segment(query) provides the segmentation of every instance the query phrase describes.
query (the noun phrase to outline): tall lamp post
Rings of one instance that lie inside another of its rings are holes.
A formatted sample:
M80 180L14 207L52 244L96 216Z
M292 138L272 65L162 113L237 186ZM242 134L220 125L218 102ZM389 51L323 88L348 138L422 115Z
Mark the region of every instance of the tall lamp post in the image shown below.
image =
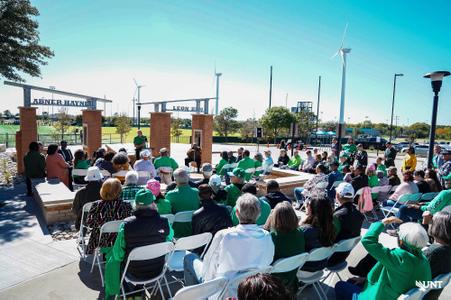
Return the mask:
M436 124L438 104L439 97L438 95L442 86L442 82L443 78L450 75L450 71L435 71L437 72L427 73L422 77L431 79L431 84L434 94L433 103L432 118L431 122L429 142L428 157L428 167L432 167L432 163L433 149L435 142L435 138Z
M219 113L219 77L223 74L221 73L215 73L216 79L216 96L215 103L216 101L215 110L215 115L218 115Z
M389 140L391 143L392 139L393 124L394 110L395 97L396 85L396 81L398 76L404 76L404 74L400 73L396 73L398 74L394 74L393 94L392 100L391 117L390 127L389 134Z

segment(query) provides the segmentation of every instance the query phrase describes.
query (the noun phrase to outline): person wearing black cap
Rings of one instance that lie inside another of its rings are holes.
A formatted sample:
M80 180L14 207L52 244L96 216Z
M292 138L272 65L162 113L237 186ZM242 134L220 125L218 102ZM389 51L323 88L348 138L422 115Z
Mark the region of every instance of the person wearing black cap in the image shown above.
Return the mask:
M385 166L388 168L392 166L395 166L395 161L397 152L395 148L392 146L391 142L387 142L386 144L386 148L384 152L385 160Z
M445 180L442 178L449 176L449 175L451 172L451 150L446 150L443 154L444 163L441 166L438 171L438 174L442 182L442 186L445 186Z
M159 215L155 201L155 197L152 192L146 189L139 190L135 197L136 208L134 212L134 216L126 218L120 226L114 245L106 255L107 262L105 270L105 299L120 293L120 283L119 279L121 266L126 261L128 256L133 249L138 247L145 246L172 240L173 235L173 231L167 219ZM135 261L130 263L127 270L127 274L131 275L137 280L143 280L154 277L161 273L165 263L164 256L150 260L140 261Z
M291 200L284 194L280 191L279 183L275 180L269 180L266 186L267 190L267 194L263 197L259 198L270 204L271 209L274 209L277 204L284 201L291 203Z

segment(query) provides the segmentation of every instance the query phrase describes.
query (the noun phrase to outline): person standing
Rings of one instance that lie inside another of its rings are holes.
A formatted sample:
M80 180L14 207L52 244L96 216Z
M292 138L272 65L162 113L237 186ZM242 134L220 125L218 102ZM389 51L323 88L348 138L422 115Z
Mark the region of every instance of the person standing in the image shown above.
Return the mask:
M443 178L449 176L449 175L451 172L451 150L448 150L443 153L444 162L440 168L439 167L438 174L439 176L443 187L444 185L445 187L445 182Z
M384 152L385 165L387 168L396 166L395 165L395 161L397 152L396 150L391 143L392 142L387 142L386 144L386 148Z
M366 151L364 149L362 144L358 144L357 148L358 150L355 158L356 160L356 167L360 167L366 168L368 164L368 155Z
M185 166L189 167L189 163L192 162L196 162L197 172L198 173L200 173L201 163L201 153L202 155L201 149L197 144L193 144L191 148L187 151L187 158L185 158Z
M441 153L442 148L438 145L435 145L434 148L434 152L432 160L432 162L434 170L438 170L443 165L444 161L443 155Z
M237 151L237 157L236 162L238 163L242 158L243 160L243 155L244 149L243 147L239 147Z
M137 132L137 136L133 138L135 139L133 141L135 148L135 158L136 160L140 157L140 153L145 147L146 149L146 142L148 141L146 136L144 136L141 130L138 130Z
M403 173L407 171L409 171L414 172L416 168L417 160L415 153L415 151L413 147L409 147L403 161L402 165L401 170Z
M31 142L29 145L29 152L25 155L24 160L24 168L26 180L27 190L27 196L32 196L32 184L31 179L38 178L46 178L46 166L45 159L44 155L39 152L39 146L37 142Z
M332 154L334 157L338 157L339 155L338 141L337 138L333 138L332 140L331 149Z

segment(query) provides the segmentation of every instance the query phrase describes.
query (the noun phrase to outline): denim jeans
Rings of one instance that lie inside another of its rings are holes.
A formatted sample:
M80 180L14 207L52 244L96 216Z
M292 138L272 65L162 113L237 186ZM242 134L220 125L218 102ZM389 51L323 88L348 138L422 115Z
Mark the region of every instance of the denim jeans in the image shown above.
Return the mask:
M422 219L422 217L423 211L419 209L414 208L410 208L406 205L402 205L399 209L396 215L396 216L404 222L417 222Z
M301 204L304 202L305 198L303 194L301 193L305 190L304 189L303 187L298 187L294 189L294 195L297 202Z
M203 262L197 254L192 253L187 255L184 258L184 278L185 284L186 286L195 285L200 283L203 281L201 275L203 266Z
M334 291L335 289L335 295L337 300L352 300L354 294L359 294L362 290L363 289L359 286L350 282L340 281L335 285Z
M398 208L402 205L400 204L396 204L396 207L395 205L396 201L394 200L389 199L384 201L383 202L383 206L390 206Z

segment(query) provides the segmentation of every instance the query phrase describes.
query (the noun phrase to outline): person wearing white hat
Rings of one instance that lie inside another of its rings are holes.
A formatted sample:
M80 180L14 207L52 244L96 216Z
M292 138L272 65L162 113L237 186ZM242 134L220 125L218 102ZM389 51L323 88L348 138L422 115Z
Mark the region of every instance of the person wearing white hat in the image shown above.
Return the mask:
M135 162L133 167L135 171L139 173L139 178L137 183L138 185L142 185L146 184L147 180L151 179L156 177L156 170L150 158L151 158L151 154L149 150L146 149L140 152L140 157L141 159Z
M88 167L87 174L84 179L87 183L87 185L76 192L72 207L72 211L76 216L75 226L77 230L79 230L81 221L82 211L83 206L87 203L99 200L101 199L100 194L100 190L102 186L102 182L103 176L98 167Z
M333 214L334 219L336 222L336 237L335 242L360 236L362 224L364 217L353 204L353 200L355 193L353 186L349 183L343 182L338 185L335 190L336 194L335 200L339 206L335 210ZM334 254L328 261L328 266L333 266L345 261L348 256L349 256L350 252L340 252Z
M225 202L227 198L227 193L224 189L222 185L221 177L220 176L215 174L210 177L208 184L211 188L213 193L212 197L216 202L221 203Z

